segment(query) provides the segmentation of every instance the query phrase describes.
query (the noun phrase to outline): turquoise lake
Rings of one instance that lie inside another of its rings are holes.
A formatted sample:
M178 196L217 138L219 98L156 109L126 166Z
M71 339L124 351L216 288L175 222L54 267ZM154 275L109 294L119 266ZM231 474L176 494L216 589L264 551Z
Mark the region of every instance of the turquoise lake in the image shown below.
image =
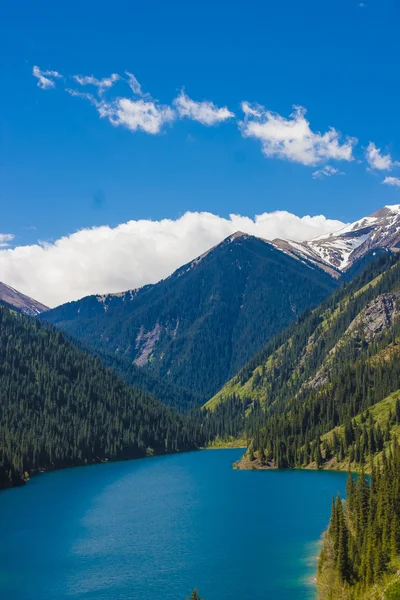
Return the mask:
M315 598L314 577L320 537L329 520L332 494L345 492L346 474L308 471L236 471L230 467L243 451L234 449L206 451L59 471L34 477L25 487L0 492L0 599L7 600L182 600L197 586L204 600L301 600Z

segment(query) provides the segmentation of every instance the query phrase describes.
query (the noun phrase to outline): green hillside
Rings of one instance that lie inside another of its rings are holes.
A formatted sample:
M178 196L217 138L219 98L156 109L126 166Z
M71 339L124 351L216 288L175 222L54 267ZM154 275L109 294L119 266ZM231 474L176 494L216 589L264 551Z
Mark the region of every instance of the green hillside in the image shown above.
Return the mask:
M252 439L252 452L262 451L279 466L305 466L314 460L319 438L335 427L343 424L399 388L400 382L398 299L400 287L400 264L397 256L388 256L371 265L357 279L337 291L318 308L302 316L293 326L277 336L205 406L211 410L233 398L246 405L245 433Z

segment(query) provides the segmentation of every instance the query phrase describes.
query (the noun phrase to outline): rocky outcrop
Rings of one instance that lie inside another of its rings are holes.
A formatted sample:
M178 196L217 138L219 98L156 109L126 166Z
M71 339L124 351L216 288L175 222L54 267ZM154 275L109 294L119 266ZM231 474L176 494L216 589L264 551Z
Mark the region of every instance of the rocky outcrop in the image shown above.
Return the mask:
M154 348L156 344L160 338L161 332L161 327L158 322L150 331L146 332L143 326L141 329L136 339L136 348L141 350L138 355L134 362L137 366L142 367L146 365Z
M339 349L345 345L349 338L358 335L366 342L370 342L386 329L392 325L394 321L400 317L400 292L382 294L364 308L351 323L345 333L336 345L332 349L329 353L323 365L318 371L315 376L307 385L316 388L325 384L328 380L328 371L334 357L337 353Z

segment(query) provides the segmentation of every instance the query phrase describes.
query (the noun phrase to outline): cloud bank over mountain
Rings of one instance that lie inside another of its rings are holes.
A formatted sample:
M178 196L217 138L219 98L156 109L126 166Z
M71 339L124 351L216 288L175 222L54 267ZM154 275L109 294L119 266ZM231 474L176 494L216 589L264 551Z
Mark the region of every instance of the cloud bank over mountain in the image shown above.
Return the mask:
M327 219L324 215L299 217L286 211L277 211L258 215L253 218L231 214L228 219L206 212L188 212L179 218L156 221L146 220L133 220L114 227L105 226L82 230L59 239L54 242L0 249L0 280L43 303L53 306L94 293L117 292L142 286L149 283L154 283L168 276L177 268L193 259L237 230L269 240L279 237L301 241L340 229L344 224L339 221Z

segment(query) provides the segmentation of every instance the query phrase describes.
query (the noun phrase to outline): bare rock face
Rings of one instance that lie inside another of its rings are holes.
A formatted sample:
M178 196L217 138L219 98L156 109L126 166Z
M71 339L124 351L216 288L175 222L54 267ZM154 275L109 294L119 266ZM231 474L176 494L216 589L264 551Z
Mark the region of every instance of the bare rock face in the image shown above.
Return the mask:
M142 367L146 365L150 358L154 347L155 347L160 337L161 333L161 327L158 321L150 331L146 332L143 327L141 329L136 339L136 347L139 351L139 353L134 361L137 366Z
M393 321L400 316L400 292L383 294L364 309L352 323L348 329L348 332L361 328L363 334L366 339L372 339L385 329L392 325Z
M30 316L35 316L45 311L49 310L48 307L33 299L19 292L15 289L1 282L0 283L0 301L1 301L21 312Z

